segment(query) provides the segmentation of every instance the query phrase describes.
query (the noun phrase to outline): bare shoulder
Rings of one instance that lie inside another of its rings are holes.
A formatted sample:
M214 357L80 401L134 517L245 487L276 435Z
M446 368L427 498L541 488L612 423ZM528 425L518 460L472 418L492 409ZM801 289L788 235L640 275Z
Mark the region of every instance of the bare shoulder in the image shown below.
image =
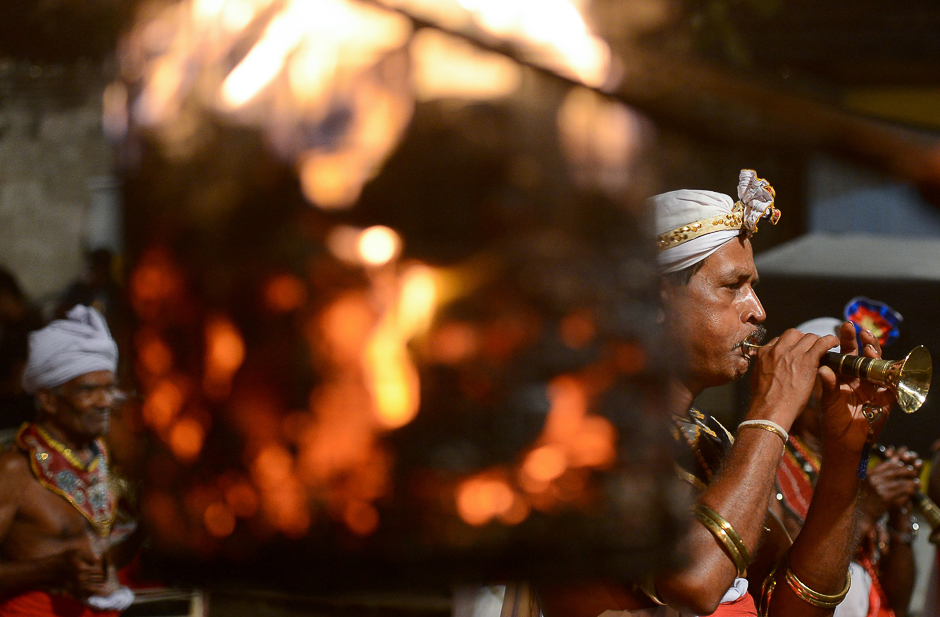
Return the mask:
M0 500L5 500L22 494L23 490L32 479L32 474L26 454L15 448L11 448L0 453Z

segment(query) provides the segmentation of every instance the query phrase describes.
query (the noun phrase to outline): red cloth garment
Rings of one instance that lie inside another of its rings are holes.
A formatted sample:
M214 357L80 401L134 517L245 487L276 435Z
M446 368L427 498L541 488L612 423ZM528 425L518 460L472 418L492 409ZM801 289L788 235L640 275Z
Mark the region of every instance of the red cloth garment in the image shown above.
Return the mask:
M708 617L757 617L758 615L755 603L753 597L748 593L744 593L741 597L734 601L719 604L717 610Z
M863 546L859 548L859 555L856 560L861 564L872 579L872 583L869 593L869 604L868 617L895 617L894 611L890 608L887 596L880 583L875 566L873 565L871 555L863 553L864 541Z
M121 612L112 610L104 611L99 611L71 597L51 594L43 591L29 591L0 603L0 617L118 617Z
M782 504L790 513L802 523L805 519L812 496L814 487L820 468L820 462L817 456L810 451L796 435L791 434L776 474L776 481L778 490L783 497Z

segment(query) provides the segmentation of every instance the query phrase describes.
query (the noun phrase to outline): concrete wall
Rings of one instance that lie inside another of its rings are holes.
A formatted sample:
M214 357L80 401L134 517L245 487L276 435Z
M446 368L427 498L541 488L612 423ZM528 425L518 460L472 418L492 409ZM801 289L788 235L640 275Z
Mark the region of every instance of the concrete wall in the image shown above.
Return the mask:
M0 61L0 265L9 269L18 279L29 297L40 302L48 302L81 273L84 251L89 248L87 240L100 226L91 215L96 195L112 176L113 158L111 147L105 140L101 126L101 92L106 81L100 68L87 66L39 66Z

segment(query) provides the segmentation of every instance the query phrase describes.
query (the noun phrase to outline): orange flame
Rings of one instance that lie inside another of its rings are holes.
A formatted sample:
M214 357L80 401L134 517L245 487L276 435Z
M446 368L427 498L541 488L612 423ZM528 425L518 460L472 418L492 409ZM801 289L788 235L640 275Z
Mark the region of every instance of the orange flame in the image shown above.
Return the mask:
M261 510L267 520L288 537L300 537L305 534L312 520L312 513L307 501L307 494L295 473L295 459L288 450L280 445L272 443L262 448L255 458L251 468L251 473L256 485L261 489L260 500Z
M207 507L203 517L204 524L208 532L212 535L218 537L225 537L230 535L234 531L236 522L235 515L226 503L222 502L214 502Z
M379 421L385 428L398 428L410 422L417 415L419 404L419 384L417 371L411 360L400 330L392 317L388 315L375 332L366 350L364 361Z
M516 497L514 492L507 482L503 479L484 476L475 476L464 481L457 487L456 500L458 513L462 519L470 525L481 526L498 516L508 514L513 508Z
M165 309L167 304L172 302L178 298L183 288L182 278L174 265L166 254L160 248L145 252L130 279L130 296L133 307L144 321L155 321Z
M300 485L292 481L272 490L266 490L262 492L262 509L268 519L278 529L288 537L297 538L302 537L307 531L312 521L311 512L308 506L305 493Z
M170 428L168 440L170 448L178 459L185 461L191 461L197 458L202 448L205 436L205 430L199 422L191 418L182 418Z
M142 410L143 420L156 431L160 432L167 428L173 421L182 407L183 401L183 393L179 385L170 379L163 379L155 385L145 400Z
M546 483L557 478L563 474L567 467L567 458L563 450L559 446L547 445L531 451L526 457L521 471L538 483Z
M544 509L551 508L557 499L577 501L586 486L583 478L574 470L591 468L600 469L608 467L615 462L617 434L615 427L605 418L588 412L589 403L587 389L579 380L571 376L561 376L552 381L549 387L550 409L543 432L539 439L540 444L525 456L519 469L518 478L520 486L534 499L534 506Z
M377 511L373 505L364 501L353 501L348 504L344 512L344 521L350 530L358 535L363 536L369 535L377 529L379 524L379 516Z
M306 302L307 296L306 286L298 277L287 274L283 274L271 278L264 287L263 298L265 306L273 312L286 313L301 307Z
M206 328L206 350L204 382L203 386L206 394L212 398L221 398L227 395L230 389L231 380L235 372L241 365L244 359L245 349L243 341L237 327L227 318L220 315L207 319Z
M259 498L253 487L248 482L240 482L229 487L225 493L225 500L237 517L247 518L252 516L257 512L259 505Z
M288 482L292 475L293 458L289 452L281 446L272 444L262 449L255 459L251 469L253 478L258 486L267 491L274 490Z
M593 86L601 86L606 80L610 69L611 53L608 44L590 32L585 20L571 0L438 0L434 2L423 0L382 0L384 4L405 9L436 22L459 28L464 27L466 19L471 18L476 25L497 38L516 42L537 62Z
M137 356L141 367L151 376L158 377L165 375L173 365L173 358L172 351L156 332L151 329L143 328L136 335Z

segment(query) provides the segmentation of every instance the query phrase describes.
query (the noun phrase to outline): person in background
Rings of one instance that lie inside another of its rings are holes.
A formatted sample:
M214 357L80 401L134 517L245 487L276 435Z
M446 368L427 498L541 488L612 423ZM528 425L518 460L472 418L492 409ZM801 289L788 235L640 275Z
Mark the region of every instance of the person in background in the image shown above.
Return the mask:
M118 357L117 347L102 316L95 309L80 305L69 311L66 319L57 320L30 335L28 360L22 378L23 388L37 398L38 420L24 425L16 435L15 446L0 454L0 617L41 616L98 617L117 615L133 601L133 592L119 584L116 576L118 541L113 529L120 497L110 474L108 451L102 438L107 434L116 394L115 373Z
M30 304L13 274L6 269L0 268L0 431L12 431L24 422L32 418L35 410L32 397L22 389L21 376L27 359L29 332L42 327L43 323L38 311ZM7 439L0 438L0 450Z
M71 284L61 296L55 308L54 317L62 319L73 306L84 305L95 309L104 317L111 333L118 345L122 358L129 358L130 340L130 320L129 309L122 285L114 278L114 256L108 248L97 248L87 253L84 271L80 279ZM123 361L119 366L116 374L118 378L126 378L129 373L130 365Z
M856 534L858 549L850 567L852 585L846 598L835 610L835 617L906 617L913 589L915 564L911 545L916 531L912 517L911 495L919 489L919 475L922 463L915 453L903 448L886 448L883 461L871 466L863 482L859 502L860 517ZM821 464L820 415L819 399L822 385L817 384L807 406L794 423L776 478L777 493L772 505L792 538L797 538L807 513ZM883 347L896 338L900 316L883 304L862 298L854 298L846 307L845 317L860 330L867 325ZM822 317L797 325L797 330L822 336L839 331L843 322L834 318ZM879 312L891 318L874 320L865 317L871 312Z
M920 617L940 617L940 551L936 551L931 570L927 587L925 605ZM925 494L936 504L940 504L940 439L936 439L931 448L932 453L931 464ZM940 533L940 530L936 529L932 533ZM931 542L936 538L931 537Z
M120 285L113 277L113 256L111 250L104 248L98 248L89 252L86 257L85 269L80 279L71 284L60 298L55 309L55 318L63 318L71 308L77 305L85 305L96 309L113 329L115 317L122 311L123 301L123 291Z

